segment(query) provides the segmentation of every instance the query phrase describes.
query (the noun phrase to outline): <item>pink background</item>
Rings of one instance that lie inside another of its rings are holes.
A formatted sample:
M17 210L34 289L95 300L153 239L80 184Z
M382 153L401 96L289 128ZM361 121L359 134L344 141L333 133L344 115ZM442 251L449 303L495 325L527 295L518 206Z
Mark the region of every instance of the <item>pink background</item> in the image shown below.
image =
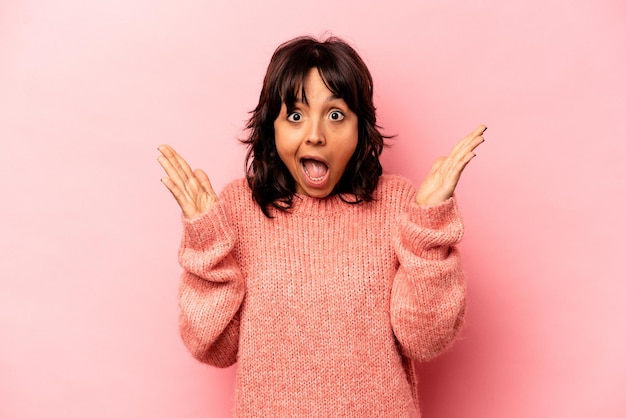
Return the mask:
M361 54L374 74L380 123L397 138L383 156L385 170L404 174L418 184L433 160L481 122L488 125L487 140L463 177L458 194L467 227L462 249L469 281L470 308L462 338L447 354L419 368L424 417L623 417L626 412L626 325L625 211L626 9L625 1L510 0L342 1L278 2L136 0L39 2L26 0L0 2L0 258L0 417L230 417L234 369L218 370L194 362L178 337L176 294L180 269L175 258L180 235L179 210L158 179L163 175L156 161L158 143L171 143L196 166L206 168L217 189L242 174L244 149L236 140L257 98L265 68L276 45L296 35L333 33L349 40Z

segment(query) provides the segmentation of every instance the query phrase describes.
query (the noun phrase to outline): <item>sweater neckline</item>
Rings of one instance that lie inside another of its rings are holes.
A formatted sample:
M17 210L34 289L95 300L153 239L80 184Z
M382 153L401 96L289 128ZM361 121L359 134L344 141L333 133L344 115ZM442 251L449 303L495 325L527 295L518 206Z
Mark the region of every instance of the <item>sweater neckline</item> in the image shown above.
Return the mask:
M355 199L355 195L345 194L342 195L336 194L323 198L318 198L296 193L293 196L291 208L287 211L286 215L292 215L309 216L313 217L317 216L324 217L342 214L361 205L361 203L357 204L349 203Z

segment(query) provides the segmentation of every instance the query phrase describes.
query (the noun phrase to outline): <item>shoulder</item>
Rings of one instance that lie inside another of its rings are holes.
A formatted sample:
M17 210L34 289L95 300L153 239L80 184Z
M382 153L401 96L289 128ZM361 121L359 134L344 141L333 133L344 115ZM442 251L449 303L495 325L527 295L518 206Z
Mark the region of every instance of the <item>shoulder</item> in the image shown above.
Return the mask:
M231 217L234 222L243 222L252 221L256 222L261 219L266 218L261 209L254 199L247 179L243 177L232 181L226 184L219 195L219 201L228 208Z
M375 191L375 199L386 199L390 197L403 198L409 198L417 192L410 180L402 176L394 174L383 174L379 179L377 187Z
M226 184L219 195L219 200L224 202L230 206L237 206L241 207L253 202L251 190L245 178L239 178Z
M247 182L246 178L239 178L226 184L220 193L220 197L224 197L229 198L235 197L243 195L250 195L251 191Z
M402 176L394 174L383 174L379 179L378 183L373 195L376 205L384 207L386 211L394 212L402 212L406 211L412 201L414 201L416 190L410 180Z

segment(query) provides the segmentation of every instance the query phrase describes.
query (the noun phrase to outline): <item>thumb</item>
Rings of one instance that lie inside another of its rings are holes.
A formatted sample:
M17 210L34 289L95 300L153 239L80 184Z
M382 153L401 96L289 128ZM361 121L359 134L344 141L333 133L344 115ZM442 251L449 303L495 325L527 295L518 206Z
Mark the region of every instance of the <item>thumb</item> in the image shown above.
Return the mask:
M212 196L215 197L215 193L213 189L210 181L208 176L207 175L204 171L200 169L196 169L193 173L196 178L204 190L206 192Z

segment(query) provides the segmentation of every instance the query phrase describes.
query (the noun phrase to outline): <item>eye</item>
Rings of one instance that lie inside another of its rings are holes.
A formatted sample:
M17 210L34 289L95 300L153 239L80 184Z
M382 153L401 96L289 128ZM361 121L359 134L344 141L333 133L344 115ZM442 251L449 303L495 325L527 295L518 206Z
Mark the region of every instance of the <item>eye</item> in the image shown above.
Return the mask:
M300 113L296 112L292 112L287 115L287 120L291 122L297 122L301 120L302 119L302 115Z
M337 110L330 111L329 118L334 121L339 121L344 119L345 115L341 111Z

